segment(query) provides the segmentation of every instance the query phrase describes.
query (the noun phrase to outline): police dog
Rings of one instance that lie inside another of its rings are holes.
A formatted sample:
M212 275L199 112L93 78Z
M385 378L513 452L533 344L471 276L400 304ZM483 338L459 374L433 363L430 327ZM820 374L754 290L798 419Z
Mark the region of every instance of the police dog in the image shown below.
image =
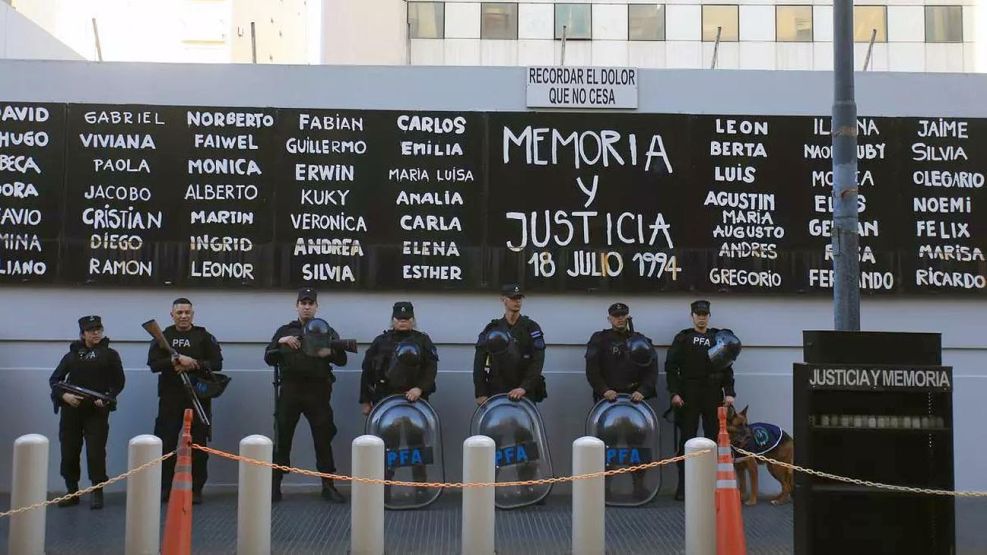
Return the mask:
M757 423L749 424L747 416L749 406L738 412L731 405L728 410L727 428L732 446L742 448L782 462L792 464L794 455L794 440L789 434L775 426ZM765 464L751 456L739 456L734 462L739 489L745 505L752 506L757 503L758 487L758 464ZM768 471L782 486L781 493L769 501L773 506L789 502L794 488L794 477L791 469L768 463ZM750 487L748 495L744 496L748 475L750 479ZM777 433L777 437L772 437L772 431Z

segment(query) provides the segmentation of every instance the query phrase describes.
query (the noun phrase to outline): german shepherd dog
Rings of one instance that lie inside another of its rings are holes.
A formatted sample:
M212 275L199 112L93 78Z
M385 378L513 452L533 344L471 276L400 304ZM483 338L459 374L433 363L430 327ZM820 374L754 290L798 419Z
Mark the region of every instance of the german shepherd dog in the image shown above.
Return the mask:
M749 424L747 414L749 406L738 412L730 405L727 417L727 428L732 446L741 448L792 465L794 456L794 440L790 435L777 427L758 423ZM752 506L757 503L758 487L758 464L765 464L751 456L739 456L734 462L740 492L746 506ZM768 463L769 473L782 485L782 492L769 501L773 506L789 502L794 488L794 477L791 469ZM775 429L779 437L772 438L765 430ZM744 496L748 475L750 479L750 487L748 495Z

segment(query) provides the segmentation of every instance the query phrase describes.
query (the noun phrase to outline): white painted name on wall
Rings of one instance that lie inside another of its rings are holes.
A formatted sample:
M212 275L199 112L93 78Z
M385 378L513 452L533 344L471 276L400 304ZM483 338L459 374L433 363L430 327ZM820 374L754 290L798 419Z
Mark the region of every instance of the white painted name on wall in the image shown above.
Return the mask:
M626 109L636 109L638 105L638 70L634 68L587 67L528 67L526 84L527 107Z

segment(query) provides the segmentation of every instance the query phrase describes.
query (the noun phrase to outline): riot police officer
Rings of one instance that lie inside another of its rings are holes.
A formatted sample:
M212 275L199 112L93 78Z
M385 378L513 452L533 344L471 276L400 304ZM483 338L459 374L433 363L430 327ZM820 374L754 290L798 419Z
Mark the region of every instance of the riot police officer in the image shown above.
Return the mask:
M717 409L721 404L732 405L735 396L733 368L729 364L719 370L709 359L708 351L715 343L718 329L709 327L710 303L705 300L698 300L690 304L693 327L679 331L669 348L665 364L668 390L672 405L676 412L676 421L681 435L678 447L679 454L683 454L685 441L697 435L700 418L705 437L716 442L719 429ZM678 501L684 499L684 466L680 461L678 485L675 496Z
M106 469L106 446L109 430L109 413L116 405L106 399L114 400L124 388L125 378L120 357L117 351L109 347L109 339L103 336L103 326L99 315L91 315L79 318L80 339L72 343L49 379L55 413L61 412L59 431L61 454L60 472L65 481L68 493L77 493L81 475L80 460L82 448L85 442L88 475L93 485L108 480ZM58 387L61 382L97 393L100 397L68 392ZM94 491L90 499L90 509L103 509L103 491L99 489ZM79 497L58 502L59 507L79 505Z
M545 353L545 343L543 333L538 323L520 313L524 295L519 285L510 284L502 287L501 301L505 310L503 318L491 320L480 333L476 343L473 372L474 376L474 392L477 404L482 405L490 396L506 393L511 400L517 401L524 397L534 402L539 402L547 397L546 385L542 375ZM517 428L502 429L493 436L499 448L503 442L522 444L533 440L531 430ZM517 469L517 477L521 480L532 480L537 472L537 465L523 462ZM529 494L534 491L533 486L527 486Z
M652 342L648 337L634 331L628 305L618 302L608 308L608 320L612 327L594 333L588 342L585 356L586 362L586 376L593 390L594 403L604 399L613 402L621 393L630 395L631 401L639 402L656 396L657 362ZM641 445L645 439L645 434L633 426L630 419L621 419L607 437L601 437L609 446L623 442L633 445ZM645 498L644 472L636 472L631 475L636 497ZM612 483L609 476L606 481L608 491Z
M631 329L628 305L617 302L608 307L608 317L611 327L594 333L588 342L585 356L586 362L586 376L593 390L593 398L596 403L604 398L611 402L621 393L631 394L631 401L638 402L656 396L657 363L651 339Z
M473 370L475 397L478 405L482 405L489 396L506 392L513 401L525 397L535 402L539 402L548 396L542 372L545 353L545 343L542 330L535 321L520 313L524 296L518 284L509 284L502 288L501 300L505 310L503 318L491 320L479 334L476 345Z
M275 368L276 375L275 440L273 463L288 466L294 432L301 414L308 420L313 438L318 472L334 473L336 469L330 443L336 432L331 404L332 385L335 380L331 365L345 365L347 360L346 352L337 348L324 348L315 357L302 350L302 338L305 326L314 319L318 309L317 292L310 288L301 288L298 293L296 303L297 319L278 328L265 352L264 361ZM322 479L322 497L334 503L344 503L345 499L330 479ZM275 470L273 475L272 500L280 502L283 471ZM338 340L338 334L329 327L329 336Z
M428 335L415 329L414 307L411 302L402 301L393 304L391 329L377 336L365 353L362 369L359 400L364 415L368 415L374 405L390 395L401 394L409 401L426 400L436 389L435 383L438 357L437 350ZM406 419L401 419L380 433L387 449L399 449L403 434L408 445L423 445L425 441L423 431ZM412 466L413 481L427 482L427 472L424 465ZM394 469L390 467L385 469L385 479L393 479ZM388 485L385 489L385 499L390 499L392 488ZM428 494L427 490L418 489L415 494L423 497Z
M167 453L176 449L181 432L185 410L193 408L191 393L185 389L180 373L187 373L192 384L222 370L223 359L221 349L215 337L204 328L193 324L194 308L190 300L184 297L173 300L170 314L174 323L163 330L162 334L179 357L173 359L170 352L153 340L149 348L147 364L152 372L159 374L157 390L159 399L158 414L155 421L154 434L162 440L162 450ZM207 479L207 468L208 454L197 449L192 452L192 493L193 505L202 502L202 490ZM161 499L164 503L169 499L177 457L171 457L162 463ZM205 445L212 434L208 426L196 416L190 426L193 443ZM199 400L206 415L211 420L211 399L200 396Z
M359 401L364 415L370 414L371 407L389 395L402 394L412 403L420 398L427 400L429 394L434 392L438 358L437 349L427 334L415 330L414 308L411 302L398 302L393 305L392 316L392 327L376 337L366 352L362 366L362 370Z

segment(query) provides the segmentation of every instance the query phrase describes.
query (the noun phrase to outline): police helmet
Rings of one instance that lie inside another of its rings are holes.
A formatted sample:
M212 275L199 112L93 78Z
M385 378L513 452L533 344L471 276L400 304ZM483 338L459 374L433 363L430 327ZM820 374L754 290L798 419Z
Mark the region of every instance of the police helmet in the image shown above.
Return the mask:
M724 329L717 332L715 336L715 343L707 352L709 360L716 369L724 369L733 364L736 360L741 352L742 346L741 342L737 336L729 329Z
M314 318L306 323L303 333L307 336L328 336L331 328L325 320L318 318Z
M418 345L412 342L402 342L395 348L395 356L400 363L407 366L416 366L420 364L421 360L421 350Z
M330 342L338 338L327 322L322 319L316 318L307 322L303 328L302 347L303 352L308 355L314 357L321 356L325 349L330 348Z
M636 365L643 366L648 366L652 361L655 355L653 347L649 341L644 337L640 335L635 335L627 340L627 346L629 355L631 359Z
M507 351L511 340L510 334L501 329L493 329L487 333L486 340L486 347L490 354L499 355Z
M197 397L201 399L209 399L219 397L225 390L230 381L230 377L224 374L220 374L210 372L206 375L196 377L194 388Z

